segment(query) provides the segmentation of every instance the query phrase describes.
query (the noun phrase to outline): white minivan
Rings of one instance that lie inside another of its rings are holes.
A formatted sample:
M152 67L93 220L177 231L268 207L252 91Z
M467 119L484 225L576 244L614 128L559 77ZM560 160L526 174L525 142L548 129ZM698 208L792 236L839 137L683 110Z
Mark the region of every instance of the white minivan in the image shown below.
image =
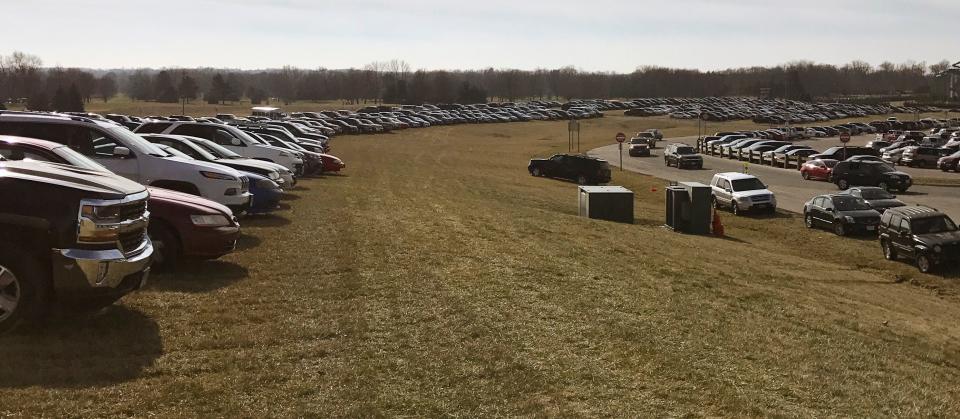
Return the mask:
M139 134L169 134L189 136L210 140L244 157L272 162L282 165L292 171L298 176L302 176L304 167L303 160L293 152L280 148L261 144L246 133L235 127L228 125L202 122L184 121L154 121L143 124L134 131Z
M171 155L121 126L84 117L56 114L12 112L0 112L0 135L8 135L42 139L63 144L93 159L114 173L145 185L174 190L200 196L228 206L236 213L244 212L250 205L252 196L249 190L249 181L236 170L216 164L184 159Z

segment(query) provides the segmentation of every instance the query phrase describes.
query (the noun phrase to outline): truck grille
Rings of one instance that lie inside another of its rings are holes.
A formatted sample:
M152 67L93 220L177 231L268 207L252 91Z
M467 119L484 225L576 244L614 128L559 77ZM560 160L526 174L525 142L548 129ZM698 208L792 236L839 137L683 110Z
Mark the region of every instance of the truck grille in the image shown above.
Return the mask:
M137 219L143 216L147 207L147 203L146 199L141 201L137 201L126 204L116 205L116 211L120 220L132 220Z
M768 195L759 195L755 196L752 196L751 199L752 202L763 202L770 201L770 196Z
M145 239L146 235L146 228L140 228L131 231L120 233L118 242L121 252L128 255L139 248Z

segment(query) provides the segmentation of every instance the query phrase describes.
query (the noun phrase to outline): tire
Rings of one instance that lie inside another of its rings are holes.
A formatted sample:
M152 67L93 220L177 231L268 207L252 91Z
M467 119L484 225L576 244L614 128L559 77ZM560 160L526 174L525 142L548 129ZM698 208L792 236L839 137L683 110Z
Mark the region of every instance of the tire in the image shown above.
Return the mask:
M542 177L543 175L540 168L538 167L534 167L531 172L532 176L537 177Z
M36 258L26 252L10 246L0 244L0 334L6 333L23 326L38 322L44 317L49 308L49 273Z
M805 225L808 229L812 229L814 226L814 222L812 216L808 214L806 214L804 218L805 220Z
M897 259L898 256L893 246L887 241L881 241L881 245L884 255L885 259L893 261Z
M916 263L918 270L922 273L929 273L933 270L934 266L932 262L926 254L921 254L916 257Z
M840 190L845 190L849 188L849 182L845 179L839 179L836 184Z
M841 222L835 222L834 225L834 233L838 236L845 236L847 233L846 228L845 228L843 223Z
M165 223L155 221L150 224L148 228L148 233L153 243L154 249L153 260L153 264L162 270L168 270L176 267L182 256L182 244L176 232Z
M580 185L587 185L588 183L588 182L587 178L583 175L579 175L577 178L577 183Z
M904 187L897 190L901 193L905 193L908 189L907 187Z
M804 171L805 172L801 172L801 175L804 180L809 180L810 178L810 177L809 173Z
M741 215L741 211L736 201L733 201L731 204L731 211L734 215L739 216Z

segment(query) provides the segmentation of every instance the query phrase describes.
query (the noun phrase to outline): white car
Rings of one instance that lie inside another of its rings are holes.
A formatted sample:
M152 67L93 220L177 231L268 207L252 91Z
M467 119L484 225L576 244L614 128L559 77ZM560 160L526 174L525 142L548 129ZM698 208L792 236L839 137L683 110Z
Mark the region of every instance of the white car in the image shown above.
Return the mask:
M0 134L37 138L64 144L99 163L114 173L145 185L168 189L200 196L228 206L236 213L244 212L251 203L248 180L236 170L216 164L187 160L171 155L123 127L118 125L88 118L61 114L23 113L2 113L0 117Z
M156 121L143 124L134 131L139 134L169 134L189 136L207 139L244 157L276 163L284 166L299 176L303 174L303 160L294 153L280 148L261 144L246 133L235 127L228 125L187 121Z
M757 177L748 174L732 172L714 174L711 183L714 208L729 207L736 216L748 211L758 211L775 212L777 204L775 196Z

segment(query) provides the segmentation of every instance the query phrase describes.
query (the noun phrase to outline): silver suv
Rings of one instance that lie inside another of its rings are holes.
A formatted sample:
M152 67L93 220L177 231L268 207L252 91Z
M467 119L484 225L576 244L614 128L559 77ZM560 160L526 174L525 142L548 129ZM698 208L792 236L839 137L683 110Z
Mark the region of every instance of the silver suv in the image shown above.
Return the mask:
M752 175L733 172L715 174L711 181L714 208L729 207L736 216L746 211L765 211L770 213L775 212L777 204L775 196L759 179Z

